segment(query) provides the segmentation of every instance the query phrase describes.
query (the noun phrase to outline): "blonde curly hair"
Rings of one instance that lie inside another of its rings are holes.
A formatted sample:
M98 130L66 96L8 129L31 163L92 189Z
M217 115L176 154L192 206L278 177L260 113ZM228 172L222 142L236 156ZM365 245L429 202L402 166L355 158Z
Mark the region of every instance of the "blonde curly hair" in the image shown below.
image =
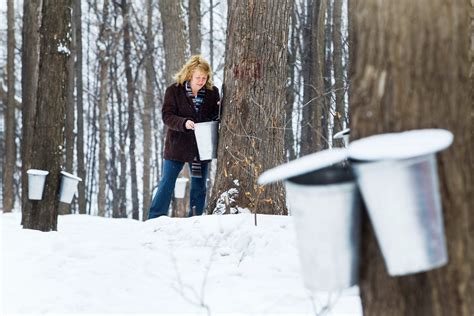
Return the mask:
M207 81L205 85L206 89L213 90L212 71L210 64L200 55L193 55L183 66L179 72L174 75L174 79L175 79L177 83L182 85L186 80L190 80L194 71L198 70L202 72L208 76Z

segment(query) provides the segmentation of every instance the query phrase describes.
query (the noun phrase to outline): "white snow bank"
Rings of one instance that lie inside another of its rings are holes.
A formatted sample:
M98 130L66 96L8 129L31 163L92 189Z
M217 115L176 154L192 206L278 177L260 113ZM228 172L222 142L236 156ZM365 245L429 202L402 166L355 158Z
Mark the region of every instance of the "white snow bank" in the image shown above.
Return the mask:
M314 315L314 307L302 283L291 217L281 216L258 215L258 226L254 227L254 219L252 214L202 216L185 219L162 217L144 223L128 219L108 219L84 215L59 216L58 232L44 233L20 228L20 214L0 214L1 242L1 275L0 314L30 313L34 314L49 313L111 313L115 314L130 313L191 313L199 315L228 313L270 315L277 313ZM353 288L338 294L316 293L313 300L316 311L322 310L330 297L333 303L331 315L362 315L357 289Z

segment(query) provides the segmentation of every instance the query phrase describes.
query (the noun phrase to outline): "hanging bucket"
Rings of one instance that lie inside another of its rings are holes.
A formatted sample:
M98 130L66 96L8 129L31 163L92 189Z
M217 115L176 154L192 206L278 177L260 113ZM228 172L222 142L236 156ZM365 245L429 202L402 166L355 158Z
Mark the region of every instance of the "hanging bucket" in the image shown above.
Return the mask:
M60 197L60 202L70 204L72 201L78 186L79 181L82 181L82 179L76 176L71 174L64 171L61 171L61 176Z
M443 223L441 201L440 197L435 152L448 147L452 142L453 137L450 132L443 130L418 130L402 133L377 135L352 142L349 149L352 166L357 177L357 181L371 221L389 273L393 276L405 275L429 270L445 265L448 260Z
M31 200L41 200L43 194L46 177L49 173L48 171L35 169L29 169L28 171L27 169L28 179L28 198Z
M332 149L306 156L263 173L258 182L263 184L281 180L285 180L288 207L294 220L299 255L304 283L307 288L312 291L324 291L345 289L357 284L358 278L360 215L359 202L359 196L352 171L348 166L342 163L346 156L346 151L342 149Z
M210 121L208 122L195 123L194 127L194 131L198 149L199 153L199 157L201 161L215 159L217 158L217 153L218 131L218 121Z
M349 140L350 128L347 128L337 133L333 136L333 139L341 139L342 137L344 144L344 146L347 147L349 143Z
M179 177L181 178L177 178L175 185L174 192L174 197L177 198L184 198L185 196L186 189L186 185L188 181L188 179L183 177Z

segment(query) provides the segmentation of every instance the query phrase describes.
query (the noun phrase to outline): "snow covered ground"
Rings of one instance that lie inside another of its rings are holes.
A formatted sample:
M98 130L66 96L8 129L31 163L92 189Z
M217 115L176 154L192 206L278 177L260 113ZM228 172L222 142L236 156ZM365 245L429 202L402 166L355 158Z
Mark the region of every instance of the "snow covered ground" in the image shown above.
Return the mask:
M20 228L20 213L0 214L1 273L0 315L21 313L40 314L136 314L249 315L295 315L362 315L357 287L339 293L314 293L313 297L304 289L297 253L292 218L287 216L258 215L257 227L251 214L203 216L183 219L163 217L145 222L128 219L113 219L82 215L59 216L57 232L44 233Z

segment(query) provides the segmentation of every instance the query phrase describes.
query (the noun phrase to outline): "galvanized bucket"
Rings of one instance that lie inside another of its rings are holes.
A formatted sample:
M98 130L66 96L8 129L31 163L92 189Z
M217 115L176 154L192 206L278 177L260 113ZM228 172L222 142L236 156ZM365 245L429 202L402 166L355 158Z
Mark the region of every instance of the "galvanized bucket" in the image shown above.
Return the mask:
M310 291L327 290L335 290L347 288L357 284L358 278L359 225L360 221L358 195L356 185L348 167L334 166L304 175L288 179L286 185L288 205L291 210L295 225L300 259L305 285Z
M61 175L62 175L61 179L60 192L60 202L66 203L69 204L71 203L77 190L78 184L82 179L76 176L71 174L64 171L61 171Z
M46 177L49 173L48 171L35 169L29 169L28 171L27 169L28 179L28 198L31 200L41 200L43 194Z
M195 123L194 127L194 131L200 158L201 161L215 159L217 158L218 127L219 121L210 121L208 122Z
M344 149L334 149L316 153L296 160L268 171L262 175L259 182L263 184L285 179L288 207L294 220L299 254L304 284L310 291L331 290L338 290L350 287L358 283L360 213L359 206L359 196L352 171L349 167L340 163L346 156Z
M440 197L435 152L448 146L452 141L452 134L446 134L437 130L425 130L395 134L379 135L367 140L361 140L363 146L358 146L358 141L351 143L360 154L365 150L374 151L365 158L378 157L374 160L360 160L364 155L352 155L350 149L350 156L360 159L350 161L357 177L357 181L371 221L389 273L393 276L398 276L421 272L443 266L448 260L443 223L441 201ZM389 142L390 147L395 146L397 150L392 153L398 156L391 159L382 145L384 141ZM425 136L432 144L422 141ZM415 139L420 136L421 143ZM374 144L381 145L370 148Z
M174 192L174 197L177 198L184 198L185 196L186 189L186 185L188 181L188 179L184 177L179 177L181 178L177 178L175 185Z

